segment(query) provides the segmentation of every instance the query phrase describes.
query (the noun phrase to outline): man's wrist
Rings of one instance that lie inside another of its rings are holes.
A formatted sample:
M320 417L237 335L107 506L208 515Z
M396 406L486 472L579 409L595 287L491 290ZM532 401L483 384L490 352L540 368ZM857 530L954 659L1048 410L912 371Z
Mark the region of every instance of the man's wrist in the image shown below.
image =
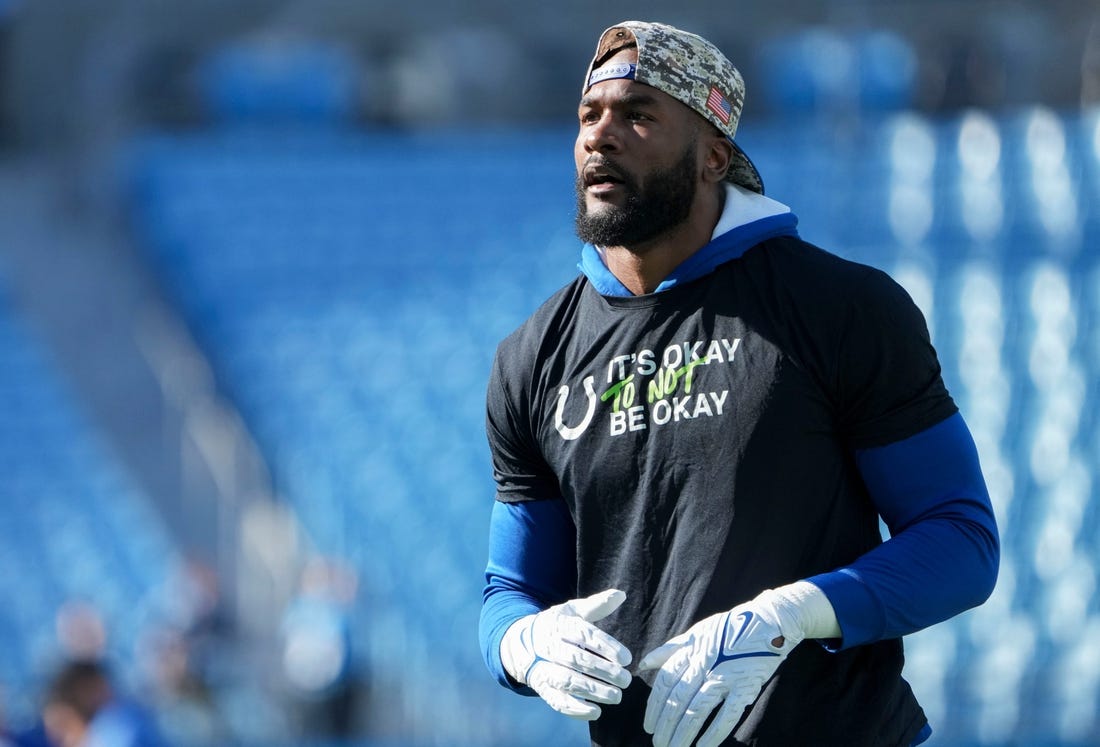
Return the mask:
M525 676L534 659L533 653L524 644L522 637L523 630L532 624L533 615L528 615L517 620L509 626L501 640L500 653L502 665L507 675L520 686L526 684Z
M838 620L831 603L823 591L811 582L801 580L796 582L767 591L762 594L774 608L779 618L780 629L786 634L795 635L800 639L834 639L842 636Z

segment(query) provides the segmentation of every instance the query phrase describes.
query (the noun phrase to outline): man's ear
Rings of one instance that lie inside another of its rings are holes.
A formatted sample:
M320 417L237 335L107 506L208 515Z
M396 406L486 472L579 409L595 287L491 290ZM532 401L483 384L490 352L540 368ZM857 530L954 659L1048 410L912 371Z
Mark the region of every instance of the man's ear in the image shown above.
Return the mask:
M717 133L706 139L706 148L703 173L704 179L708 182L718 183L724 180L731 163L733 155L733 148L729 141L722 135Z

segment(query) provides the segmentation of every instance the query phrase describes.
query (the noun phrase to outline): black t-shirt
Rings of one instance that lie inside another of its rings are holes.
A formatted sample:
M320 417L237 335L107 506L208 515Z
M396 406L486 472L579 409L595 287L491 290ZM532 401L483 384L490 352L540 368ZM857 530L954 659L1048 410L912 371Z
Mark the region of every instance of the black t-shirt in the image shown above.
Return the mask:
M954 413L923 318L904 290L879 270L840 259L795 237L766 241L703 278L658 294L624 298L600 296L582 276L558 292L498 347L488 395L488 429L499 501L566 500L577 529L577 597L614 587L626 591L624 606L599 625L632 650L635 660L710 614L732 608L760 591L845 566L881 542L877 513L857 470L852 450L888 444L915 434ZM926 721L902 675L901 640L888 640L835 653L809 642L795 649L726 745L908 745ZM594 745L651 745L641 726L652 674L645 674L591 726Z

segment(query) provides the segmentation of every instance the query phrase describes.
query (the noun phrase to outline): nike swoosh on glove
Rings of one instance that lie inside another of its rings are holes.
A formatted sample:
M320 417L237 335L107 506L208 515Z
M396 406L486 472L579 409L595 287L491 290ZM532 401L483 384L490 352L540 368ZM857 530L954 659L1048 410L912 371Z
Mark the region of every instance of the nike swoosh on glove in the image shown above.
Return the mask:
M639 664L639 671L659 669L648 701L643 725L646 732L652 734L654 747L686 747L692 744L711 712L718 708L717 716L699 739L696 747L716 747L731 733L746 708L756 700L763 687L789 653L803 638L801 626L783 607L782 600L770 589L751 601L699 621L687 631L647 654Z
M509 675L518 682L529 686L551 707L567 716L588 721L597 719L602 712L597 703L614 704L621 702L622 690L631 682L631 675L625 668L631 661L631 654L620 642L593 624L613 613L625 599L625 592L611 589L585 598L573 600L520 619L509 627L501 641L501 661Z

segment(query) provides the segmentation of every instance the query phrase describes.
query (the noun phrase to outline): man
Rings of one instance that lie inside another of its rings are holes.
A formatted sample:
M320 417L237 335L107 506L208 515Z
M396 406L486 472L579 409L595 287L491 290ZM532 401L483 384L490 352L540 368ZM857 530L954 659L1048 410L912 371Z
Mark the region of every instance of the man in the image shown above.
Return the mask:
M733 140L745 92L740 74L709 41L666 25L627 21L603 32L583 86L575 151L582 272L499 346L489 385L487 427L497 484L480 634L486 662L502 684L590 724L593 745L907 746L926 740L931 730L902 673L902 636L979 604L992 592L999 558L998 533L972 439L944 386L924 320L905 292L881 272L840 259L799 239L790 209L764 196L760 175ZM893 535L881 542L880 515Z

